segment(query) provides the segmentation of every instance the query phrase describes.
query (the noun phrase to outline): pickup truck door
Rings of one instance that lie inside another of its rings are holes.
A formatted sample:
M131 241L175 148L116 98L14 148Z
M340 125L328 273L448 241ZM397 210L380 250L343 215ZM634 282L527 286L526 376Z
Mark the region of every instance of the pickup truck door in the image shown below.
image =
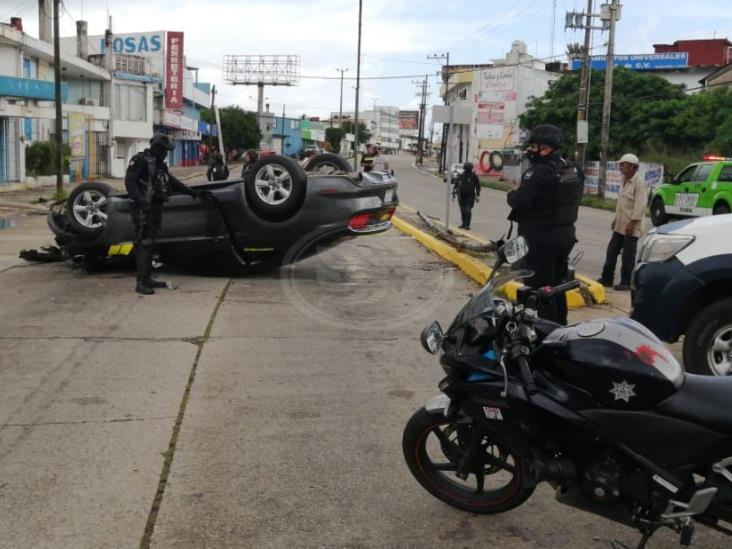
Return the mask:
M700 165L694 164L686 168L675 177L671 185L671 191L665 204L666 212L673 215L691 215L690 210L690 203L695 201L695 197L689 196L689 192L695 173Z

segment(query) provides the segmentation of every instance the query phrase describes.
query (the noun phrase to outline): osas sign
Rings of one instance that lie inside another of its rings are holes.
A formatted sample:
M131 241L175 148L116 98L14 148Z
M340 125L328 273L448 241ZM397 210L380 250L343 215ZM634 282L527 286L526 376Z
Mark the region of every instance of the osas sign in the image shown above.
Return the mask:
M161 51L163 42L162 33L144 34L124 36L118 36L114 38L112 45L114 52L118 53L137 54L141 54ZM103 53L105 48L103 37L100 46Z

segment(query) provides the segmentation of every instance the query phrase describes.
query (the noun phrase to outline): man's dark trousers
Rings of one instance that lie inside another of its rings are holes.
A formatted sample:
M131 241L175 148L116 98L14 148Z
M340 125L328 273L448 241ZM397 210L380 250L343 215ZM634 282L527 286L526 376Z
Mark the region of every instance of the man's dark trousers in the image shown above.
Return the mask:
M522 268L528 269L534 272L533 276L523 282L536 290L548 285L555 286L567 281L569 255L574 245L574 231L573 227L561 228L561 233L568 233L560 238L542 238L536 239L527 237L529 252L522 261ZM563 325L567 325L568 315L568 310L566 302L566 296L562 294L538 303L537 310L540 317ZM551 231L547 234L551 235Z
M458 194L458 202L460 207L462 222L462 227L470 227L471 222L472 218L472 210L475 204L476 196L475 194Z
M135 252L137 272L137 279L142 280L149 281L152 274L152 260L155 243L161 230L163 204L160 202L153 202L150 206L144 207L140 205L135 206L132 211L132 217L135 227L136 234L135 247Z
M622 260L620 284L625 285L630 285L632 272L634 267L637 247L638 237L622 235L614 230L612 237L608 245L607 250L606 258L602 273L602 281L610 286L613 282L618 255L622 252Z

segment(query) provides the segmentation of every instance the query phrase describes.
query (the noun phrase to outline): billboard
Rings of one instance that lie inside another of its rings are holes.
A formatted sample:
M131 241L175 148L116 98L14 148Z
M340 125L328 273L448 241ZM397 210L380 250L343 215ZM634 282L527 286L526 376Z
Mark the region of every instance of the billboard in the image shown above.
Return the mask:
M400 111L399 116L399 124L400 130L418 130L418 125L419 111Z
M670 53L647 54L635 55L615 55L613 58L613 66L626 68L634 70L650 70L673 69L684 68L688 66L688 52L672 52ZM591 68L597 70L604 70L606 67L606 61L604 56L592 56L590 59ZM571 70L577 70L581 68L583 62L579 59L572 59Z
M168 32L167 37L166 60L166 74L165 105L167 109L179 110L183 110L183 72L185 67L183 59L184 43L183 32Z

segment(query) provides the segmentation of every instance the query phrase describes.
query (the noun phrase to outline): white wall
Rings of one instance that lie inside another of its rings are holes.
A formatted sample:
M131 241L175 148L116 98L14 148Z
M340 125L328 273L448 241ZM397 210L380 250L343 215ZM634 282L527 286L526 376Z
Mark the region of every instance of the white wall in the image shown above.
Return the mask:
M5 76L17 77L21 76L20 50L14 47L0 44L0 75Z

